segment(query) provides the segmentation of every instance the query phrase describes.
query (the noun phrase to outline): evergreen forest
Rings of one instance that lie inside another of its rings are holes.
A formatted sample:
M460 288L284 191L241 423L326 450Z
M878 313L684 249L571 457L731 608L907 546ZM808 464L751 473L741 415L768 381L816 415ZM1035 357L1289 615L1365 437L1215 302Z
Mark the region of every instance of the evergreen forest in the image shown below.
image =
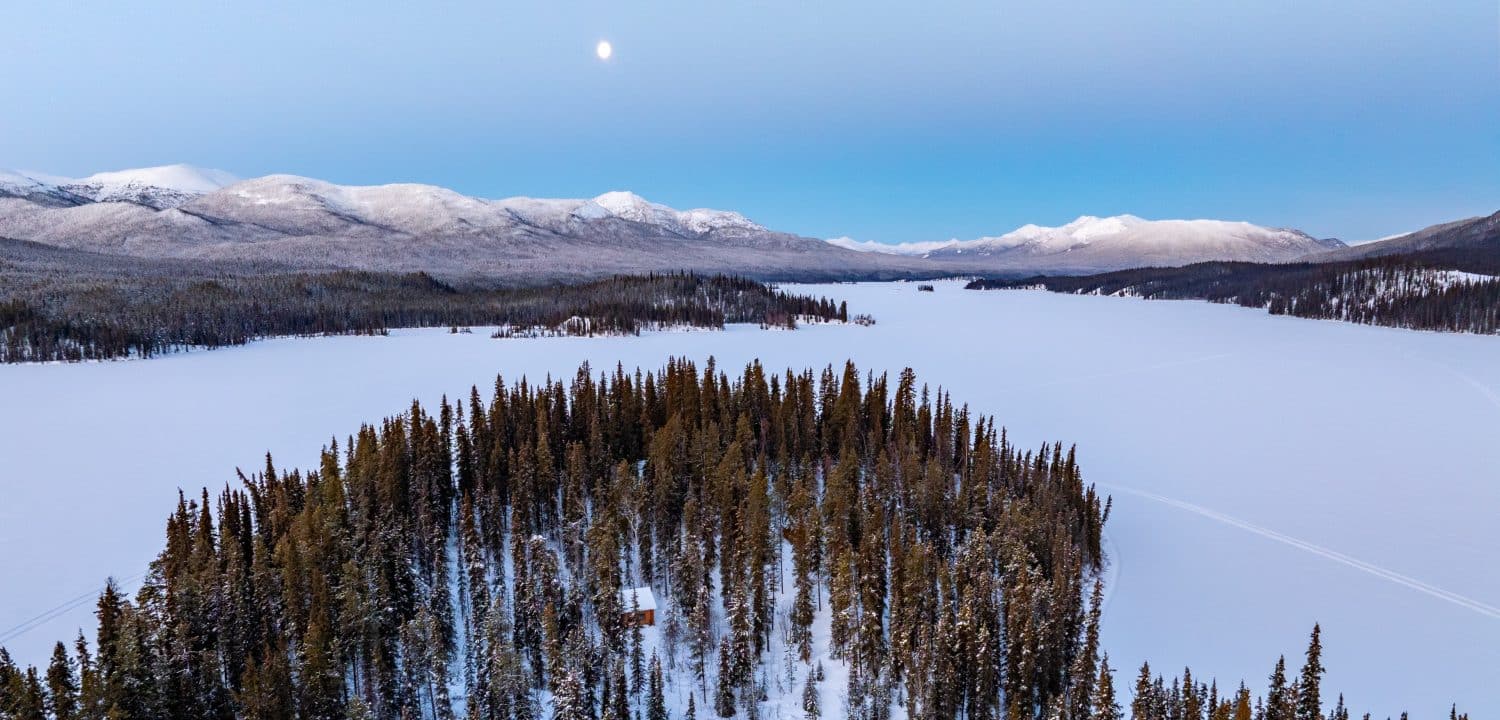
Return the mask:
M189 348L219 348L274 336L345 334L384 334L392 328L502 326L505 334L634 334L643 329L666 326L721 328L729 322L794 328L798 320L849 320L847 308L826 299L785 294L755 281L733 277L678 274L619 276L570 284L497 288L449 283L423 273L397 274L346 270L323 273L205 273L195 264L184 277L162 273L91 276L8 273L0 260L0 362L69 361L148 357Z
M410 410L326 445L317 468L286 471L272 462L217 489L182 495L166 518L163 548L133 598L111 581L97 600L97 634L59 643L47 668L20 667L0 649L0 718L7 720L254 719L696 720L702 717L879 720L1347 720L1344 700L1324 697L1319 630L1314 627L1300 672L1278 659L1263 697L1200 680L1188 669L1169 681L1142 665L1132 693L1124 693L1100 641L1102 534L1112 504L1085 481L1072 447L1018 448L1000 426L903 372L895 379L844 368L774 374L754 362L732 377L714 364L672 360L655 372L581 369L568 381L496 383L489 393ZM638 623L638 587L661 599L651 628Z

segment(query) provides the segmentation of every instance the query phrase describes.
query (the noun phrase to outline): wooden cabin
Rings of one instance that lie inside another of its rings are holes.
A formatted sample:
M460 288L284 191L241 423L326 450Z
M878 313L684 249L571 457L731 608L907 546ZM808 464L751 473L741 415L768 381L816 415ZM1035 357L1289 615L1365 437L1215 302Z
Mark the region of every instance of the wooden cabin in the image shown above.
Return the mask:
M654 626L655 613L657 606L652 590L648 587L642 587L621 590L621 604L624 623L628 626L632 625L645 626Z

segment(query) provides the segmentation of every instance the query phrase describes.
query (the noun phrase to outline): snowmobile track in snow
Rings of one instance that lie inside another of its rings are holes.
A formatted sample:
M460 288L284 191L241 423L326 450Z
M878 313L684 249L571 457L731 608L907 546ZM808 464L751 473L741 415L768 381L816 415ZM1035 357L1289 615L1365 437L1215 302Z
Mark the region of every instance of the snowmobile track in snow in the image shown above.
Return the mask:
M1319 556L1464 608L1494 619L1500 619L1500 608L1430 584L1403 574L1378 566L1331 549L1272 530L1198 505L1140 490L1101 482L1101 486L1154 501L1199 515L1223 524L1238 528Z

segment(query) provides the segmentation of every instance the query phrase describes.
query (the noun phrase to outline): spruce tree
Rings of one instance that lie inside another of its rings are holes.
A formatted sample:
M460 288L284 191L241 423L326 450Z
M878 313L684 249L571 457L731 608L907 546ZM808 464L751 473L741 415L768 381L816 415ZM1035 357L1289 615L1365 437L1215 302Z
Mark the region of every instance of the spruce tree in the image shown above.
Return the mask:
M718 653L718 663L717 690L715 698L715 711L720 718L732 718L735 713L735 689L731 661L731 651L728 637L721 638Z
M1182 677L1181 698L1179 712L1175 714L1183 720L1203 720L1203 703L1196 685L1192 677L1190 668L1185 668Z
M1322 720L1320 689L1321 679L1325 671L1321 661L1321 651L1320 626L1315 624L1311 634L1304 664L1298 685L1296 716L1296 720Z
M644 659L642 628L639 621L640 613L639 600L635 592L631 590L631 616L630 649L631 683L630 687L632 695L638 697L646 682L645 674L646 670Z
M1294 720L1296 707L1293 689L1288 684L1285 672L1285 656L1279 658L1269 679L1267 693L1265 699L1264 720Z
M1335 707L1328 715L1328 720L1349 720L1349 712L1345 706L1342 692L1338 696ZM1450 720L1456 720L1451 717ZM1456 710L1456 706L1453 708Z
M1093 691L1090 704L1090 713L1087 720L1122 720L1121 708L1116 700L1113 684L1113 674L1109 666L1108 656L1106 653L1100 660L1098 676L1093 686Z
M13 717L17 720L47 720L47 698L41 681L35 667L28 667L21 680L20 691L16 697L13 709Z
M819 695L814 674L810 672L802 692L801 704L806 720L818 720L821 714L819 703Z
M664 693L662 669L658 656L653 652L652 658L650 662L650 676L647 720L669 720Z
M1252 720L1253 713L1252 704L1251 693L1242 681L1235 696L1232 716L1233 720Z
M1165 720L1158 717L1154 701L1156 696L1151 673L1149 663L1143 662L1137 678L1131 705L1131 720Z
M98 718L104 711L102 698L100 694L100 685L86 639L80 630L74 644L77 659L79 679L78 706L78 718Z
M552 699L553 709L552 720L590 720L591 713L587 708L590 704L585 697L585 691L574 672L570 669L562 672Z
M63 643L57 642L46 675L50 712L55 720L75 720L78 716L78 688L73 666Z
M22 690L22 677L17 667L8 652L0 646L0 713L13 714Z
M619 659L614 664L609 676L609 681L611 685L611 694L616 702L612 707L613 711L606 720L631 720L630 705L630 694L626 677L626 670L623 659Z

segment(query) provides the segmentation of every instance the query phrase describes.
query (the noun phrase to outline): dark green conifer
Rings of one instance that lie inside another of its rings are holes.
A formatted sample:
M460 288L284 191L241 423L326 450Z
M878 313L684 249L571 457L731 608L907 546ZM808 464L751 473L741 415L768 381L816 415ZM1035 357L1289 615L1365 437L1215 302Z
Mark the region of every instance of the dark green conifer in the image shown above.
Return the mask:
M1306 658L1297 687L1296 720L1322 720L1321 704L1321 678L1325 671L1321 661L1321 651L1320 626L1315 624L1311 634L1306 654Z

